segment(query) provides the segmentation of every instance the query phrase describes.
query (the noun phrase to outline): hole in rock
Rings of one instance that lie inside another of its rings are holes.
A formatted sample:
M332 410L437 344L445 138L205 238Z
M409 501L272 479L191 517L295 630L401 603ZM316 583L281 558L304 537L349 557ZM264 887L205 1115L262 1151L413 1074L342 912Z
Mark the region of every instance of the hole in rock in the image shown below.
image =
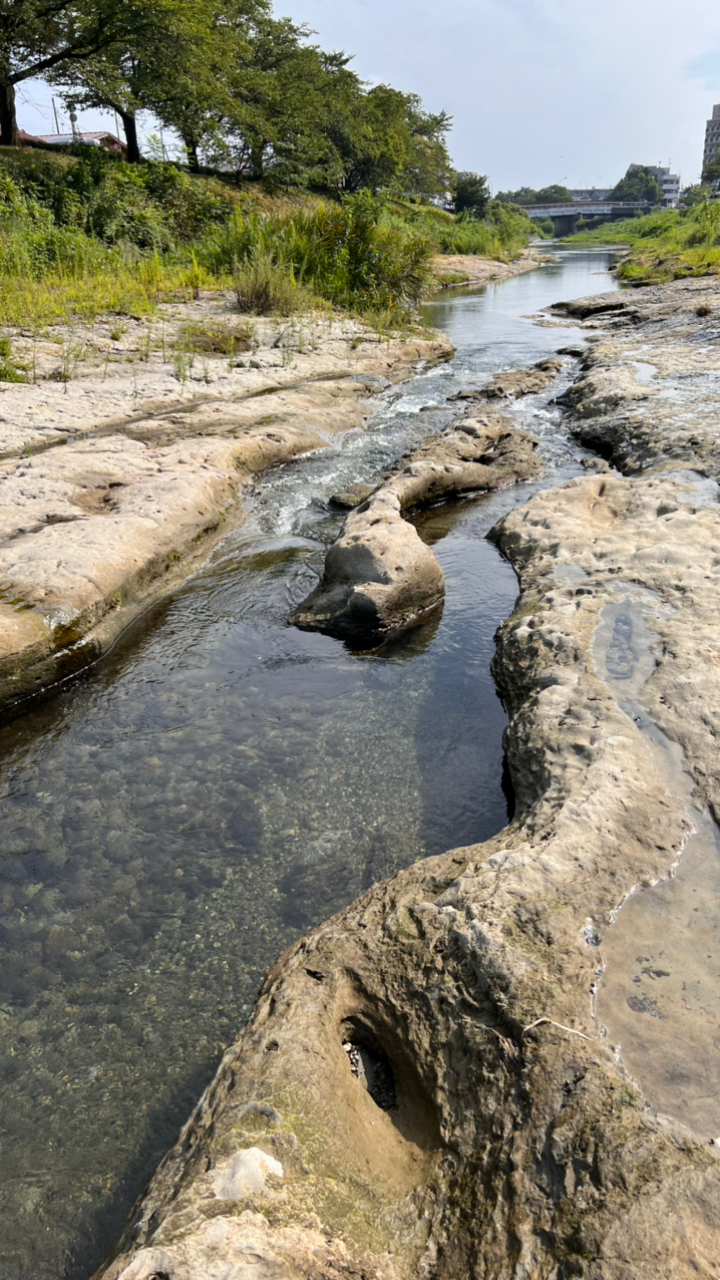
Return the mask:
M378 1107L388 1112L397 1107L394 1075L391 1064L386 1054L378 1047L359 1043L354 1039L349 1039L343 1042L343 1047L348 1056L351 1072L362 1084Z
M614 452L614 446L612 442L590 434L584 435L584 434L576 437L581 446L593 451L596 455L608 462L613 464Z
M425 1151L435 1150L442 1145L437 1111L406 1048L392 1027L378 1027L375 1021L352 1015L342 1022L340 1030L341 1042L348 1060L350 1074L361 1084L377 1107L386 1113L393 1126L403 1138Z

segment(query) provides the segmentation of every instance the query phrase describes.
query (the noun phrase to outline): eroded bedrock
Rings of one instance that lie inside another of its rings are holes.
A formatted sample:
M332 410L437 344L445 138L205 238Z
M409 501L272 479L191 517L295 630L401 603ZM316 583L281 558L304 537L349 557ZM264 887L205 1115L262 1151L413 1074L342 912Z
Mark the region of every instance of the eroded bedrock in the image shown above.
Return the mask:
M696 455L683 435L682 378L668 375L642 426L637 400L627 401L623 439L645 441L631 475L608 469L538 494L504 518L492 535L518 572L521 589L515 612L500 630L494 671L510 717L505 745L518 807L512 824L492 840L416 863L292 946L267 975L249 1023L154 1178L103 1275L106 1280L207 1280L221 1274L251 1280L329 1280L339 1274L377 1280L570 1280L716 1280L720 1245L720 1076L717 1051L720 966L713 957L720 879L708 860L720 798L720 506L712 472L712 414L698 414ZM681 351L692 350L699 297L711 295L712 281L630 295L632 329L594 345L620 342L626 364L660 327L670 342L674 304ZM653 908L653 897L675 883L684 887L677 909ZM586 304L596 326L606 312Z
M706 801L720 803L720 773L714 741L720 729L720 666L717 662L719 511L699 502L693 482L668 476L630 480L614 474L584 478L539 496L507 517L495 534L520 575L522 595L498 642L497 677L511 717L506 746L519 807L515 821L500 837L417 864L364 897L285 953L265 980L253 1017L149 1188L105 1277L118 1280L209 1278L221 1263L249 1277L439 1277L586 1277L590 1280L714 1277L720 1249L720 1153L708 1138L720 1132L720 1110L701 1133L651 1110L594 1016L593 1001L615 912L634 886L668 876L692 827L685 789L659 772L646 727L621 706L618 682L681 747ZM259 1151L278 1163L258 1174Z
M497 489L538 475L541 469L536 439L528 433L513 429L504 416L489 408L455 420L439 435L430 437L402 463L399 470L375 487L356 486L354 491L337 495L340 504L351 506L360 499L347 518L343 533L327 552L322 582L292 614L290 621L299 627L322 630L351 639L371 639L424 620L444 597L444 575L434 555L403 515L410 510L469 492Z
M425 362L448 358L452 350L444 335L431 333L386 342L354 321L305 316L291 322L256 318L250 326L233 313L229 297L214 295L195 303L163 305L152 319L119 326L103 319L69 335L61 326L34 345L20 335L15 345L36 371L35 383L0 384L0 705L7 704L89 664L154 599L170 591L207 556L213 545L244 518L239 492L259 471L328 444L335 433L363 425L373 395ZM74 357L61 378L56 363L71 350Z
M478 389L464 390L451 397L456 400L480 400L515 399L523 396L540 392L556 378L562 367L562 361L556 357L549 357L538 362L530 368L505 371L498 373L484 386Z
M687 466L714 477L720 471L720 345L720 279L705 277L581 299L551 309L583 319L582 325L593 335L584 360L584 374L559 400L573 412L575 435L627 473L635 475L650 468Z

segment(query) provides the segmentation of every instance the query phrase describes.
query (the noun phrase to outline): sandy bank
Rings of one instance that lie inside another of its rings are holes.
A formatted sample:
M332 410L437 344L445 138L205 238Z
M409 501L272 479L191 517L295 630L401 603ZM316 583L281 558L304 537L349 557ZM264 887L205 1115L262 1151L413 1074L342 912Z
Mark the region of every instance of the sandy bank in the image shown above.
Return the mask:
M286 952L265 979L252 1019L153 1180L104 1275L112 1280L202 1280L222 1267L250 1277L356 1277L524 1280L713 1280L720 1250L720 1111L717 1102L717 979L704 958L710 902L696 925L680 930L680 950L661 965L655 953L675 940L651 912L627 937L625 901L635 888L694 873L689 835L720 802L716 741L720 732L720 508L716 486L720 383L716 282L694 281L584 303L585 324L610 329L592 347L582 379L568 397L577 434L597 442L620 467L539 494L500 523L493 534L519 575L521 591L515 612L500 631L495 673L510 715L506 747L518 807L512 825L491 841L420 862L367 894ZM706 986L682 990L694 962ZM623 965L637 952L643 966L625 975ZM646 888L630 900L646 904L658 890ZM688 955L687 938L698 935L700 948Z
M161 307L152 320L98 321L92 327L50 331L41 338L17 336L15 350L35 381L0 386L0 704L5 704L89 663L153 599L173 588L243 516L237 491L259 471L325 445L334 433L363 425L372 395L392 381L402 379L423 361L448 358L450 346L440 334L383 341L354 321L304 317L283 321L256 319L248 324L232 312L231 300L215 295L192 304ZM206 344L237 348L231 355L196 349Z
M489 283L496 283L535 269L548 259L538 245L524 250L517 258L508 262L504 262L475 255L443 255L435 258L433 264L435 273L442 287L475 287ZM444 276L449 278L443 283Z

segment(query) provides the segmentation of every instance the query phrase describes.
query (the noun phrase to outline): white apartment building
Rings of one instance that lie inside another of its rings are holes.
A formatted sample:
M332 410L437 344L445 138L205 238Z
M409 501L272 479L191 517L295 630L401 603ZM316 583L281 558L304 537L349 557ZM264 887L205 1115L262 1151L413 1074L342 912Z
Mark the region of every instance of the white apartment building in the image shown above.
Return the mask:
M671 173L669 167L663 167L649 165L645 167L654 175L663 192L663 203L666 208L678 208L680 193L680 176ZM716 108L720 114L720 107ZM720 115L718 121L720 127ZM717 145L720 149L720 141Z

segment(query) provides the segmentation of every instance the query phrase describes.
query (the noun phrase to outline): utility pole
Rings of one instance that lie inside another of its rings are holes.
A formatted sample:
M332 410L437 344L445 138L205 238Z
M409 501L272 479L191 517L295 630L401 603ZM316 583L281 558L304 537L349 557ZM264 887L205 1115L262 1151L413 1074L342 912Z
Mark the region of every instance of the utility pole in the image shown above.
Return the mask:
M54 115L56 128L56 132L59 136L60 132L60 129L57 110L55 100L53 95L51 99Z

